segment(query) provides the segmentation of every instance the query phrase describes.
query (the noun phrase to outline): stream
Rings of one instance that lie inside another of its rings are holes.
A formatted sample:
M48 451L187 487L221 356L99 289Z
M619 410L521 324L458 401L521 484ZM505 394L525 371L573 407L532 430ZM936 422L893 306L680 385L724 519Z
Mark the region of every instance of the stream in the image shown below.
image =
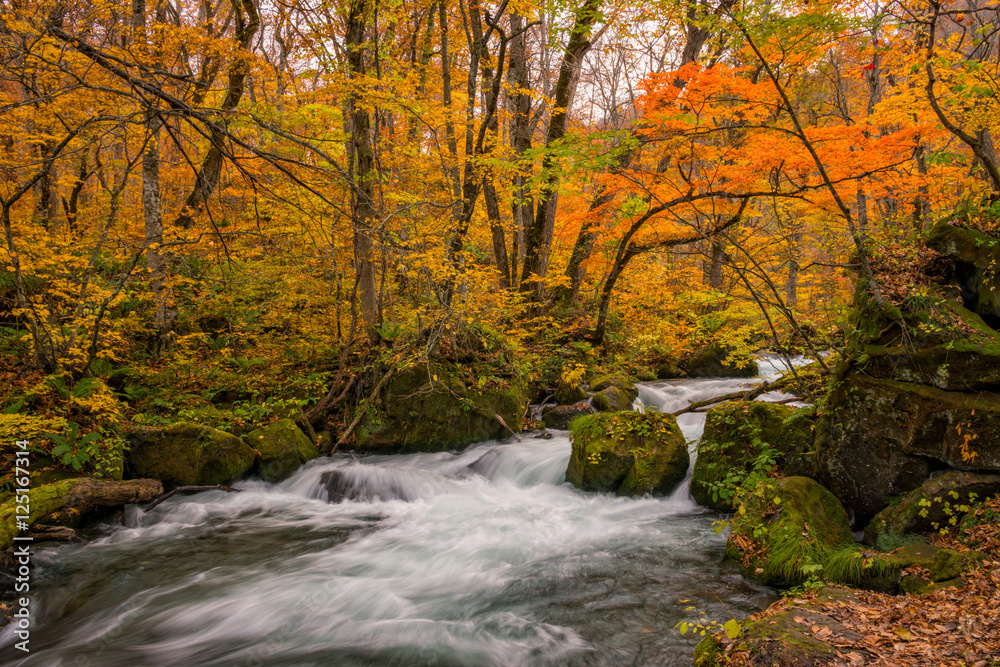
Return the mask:
M346 454L314 460L279 485L250 479L236 484L241 493L206 492L168 500L148 514L129 506L123 520L98 527L95 539L85 543L37 546L33 556L31 654L15 652L11 626L0 632L2 665L134 667L140 665L688 665L699 637L672 629L678 622L695 620L698 610L719 621L755 613L776 599L775 591L747 583L736 570L720 566L725 540L711 525L723 515L697 507L689 497L687 480L670 498L627 499L581 492L563 483L571 446L565 431L550 437L480 443L460 452L354 458ZM744 379L667 380L640 386L637 407L654 406L664 412L742 388ZM704 413L688 413L677 420L692 444L704 427ZM330 479L351 490L352 499L329 503ZM779 358L767 356L760 363L763 377L776 375ZM771 393L762 400L781 400L786 395Z

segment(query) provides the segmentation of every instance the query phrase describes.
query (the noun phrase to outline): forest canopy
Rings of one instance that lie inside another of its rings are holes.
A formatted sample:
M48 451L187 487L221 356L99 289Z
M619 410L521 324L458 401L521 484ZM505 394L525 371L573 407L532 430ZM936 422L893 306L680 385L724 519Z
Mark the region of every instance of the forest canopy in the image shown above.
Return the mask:
M1000 176L992 138L997 129L998 3L979 0L944 2L586 0L582 3L460 0L340 1L5 1L0 18L0 214L3 223L2 346L11 364L12 394L42 396L91 377L90 404L66 415L101 429L139 410L117 404L104 386L121 367L174 393L172 409L195 409L228 390L252 406L285 395L291 384L335 401L365 359L394 363L462 347L464 339L501 340L537 375L547 363L538 346L555 340L603 350L602 360L647 372L715 341L735 351L785 345L816 349L836 344L857 275L883 309L921 295L905 272L923 254L921 235L943 216L992 233L1000 213Z

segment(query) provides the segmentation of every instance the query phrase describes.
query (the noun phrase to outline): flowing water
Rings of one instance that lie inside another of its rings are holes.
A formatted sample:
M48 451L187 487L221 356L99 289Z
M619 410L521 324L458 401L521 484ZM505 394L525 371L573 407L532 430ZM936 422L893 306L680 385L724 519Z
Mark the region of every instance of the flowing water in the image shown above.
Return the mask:
M774 591L747 584L738 573L719 565L725 540L711 526L721 516L695 506L684 483L669 499L626 499L580 492L563 483L571 446L564 432L550 438L481 443L462 452L353 458L345 454L313 461L280 485L251 480L239 483L240 493L207 492L169 500L147 514L131 506L120 523L105 526L92 542L36 548L32 581L34 616L29 655L14 651L11 627L0 633L3 664L128 666L151 665L689 665L696 637L672 629L679 621L696 619L694 608L717 620L748 615L774 601ZM694 401L738 390L745 380L704 379L668 381L641 386L637 404L672 412ZM688 413L677 420L688 439L700 437L705 414ZM761 365L764 376L774 374L777 360L765 357Z

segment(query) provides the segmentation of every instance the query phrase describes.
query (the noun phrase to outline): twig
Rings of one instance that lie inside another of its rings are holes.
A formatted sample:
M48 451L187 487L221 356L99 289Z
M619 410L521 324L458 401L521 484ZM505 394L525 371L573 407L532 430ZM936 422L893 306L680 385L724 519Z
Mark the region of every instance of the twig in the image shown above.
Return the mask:
M226 492L238 492L241 490L231 488L221 485L214 485L212 486L183 486L177 487L172 490L161 495L155 499L143 509L144 513L148 512L160 504L179 492L197 492L211 490L222 490Z
M495 418L514 436L517 441L522 441L522 439L506 422L498 413L494 413Z

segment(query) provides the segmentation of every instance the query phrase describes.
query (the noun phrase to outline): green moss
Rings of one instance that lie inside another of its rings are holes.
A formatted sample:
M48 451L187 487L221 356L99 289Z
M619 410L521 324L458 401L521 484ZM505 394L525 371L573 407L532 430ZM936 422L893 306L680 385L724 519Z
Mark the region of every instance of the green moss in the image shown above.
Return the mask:
M589 415L574 419L569 426L573 447L567 471L567 481L584 491L615 492L619 495L640 496L649 493L668 495L685 476L689 461L685 440L672 416L656 413L615 412Z
M623 373L618 372L596 377L590 383L590 387L593 392L600 392L608 388L613 387L629 390L634 390L634 385L630 378Z
M257 464L259 473L264 480L270 482L278 482L293 474L300 466L318 455L317 448L292 420L284 419L252 432L246 436L247 443L261 454Z
M630 410L637 394L636 389L629 392L615 386L610 386L593 395L592 404L593 408L597 411L606 412Z
M732 531L727 546L726 557L739 563L750 576L763 583L788 586L800 584L819 571L836 554L846 548L853 548L855 544L846 513L839 501L829 491L813 480L805 477L790 477L764 484L756 489L743 489L738 499L742 505L732 519ZM750 543L754 548L744 553L739 544Z
M705 430L698 447L698 456L695 462L691 485L691 493L694 500L704 506L721 510L731 510L736 487L752 473L766 475L775 465L787 474L806 476L813 474L812 432L815 416L813 408L800 408L763 402L744 402L727 402L713 408L707 413Z
M129 434L132 444L129 458L130 469L136 477L145 477L162 480L165 488L186 485L227 485L239 479L250 470L256 457L255 452L236 436L204 426L188 424L178 424L165 429L156 429Z
M378 397L357 428L355 440L344 445L346 449L392 453L419 451L443 451L461 448L474 442L505 437L509 433L495 416L500 415L511 428L518 429L527 400L525 388L516 370L512 377L487 379L480 376L489 368L463 367L449 362L435 361L411 366L397 373L383 396Z
M28 493L30 515L26 518L29 525L50 514L62 508L66 501L66 497L79 480L75 478L49 484L45 484L31 488ZM12 496L0 506L0 550L6 549L13 543L13 539L18 533L16 520L25 520L17 511L16 496Z
M572 404L586 399L587 393L579 383L560 383L557 388L555 394L555 399L558 404L563 405Z
M723 652L719 643L712 635L699 644L695 651L695 667L713 667L730 664L730 655L748 653L752 665L826 665L835 663L843 645L862 641L861 636L844 626L833 616L827 612L826 606L842 604L853 605L859 602L857 594L847 589L827 586L817 593L815 600L796 600L790 603L783 603L780 609L770 609L759 618L740 621L741 636ZM830 628L832 644L812 635L810 628L814 625ZM809 618L808 624L795 619Z
M725 659L725 654L723 648L712 634L703 638L695 647L693 657L693 662L696 667L720 667L726 664Z

